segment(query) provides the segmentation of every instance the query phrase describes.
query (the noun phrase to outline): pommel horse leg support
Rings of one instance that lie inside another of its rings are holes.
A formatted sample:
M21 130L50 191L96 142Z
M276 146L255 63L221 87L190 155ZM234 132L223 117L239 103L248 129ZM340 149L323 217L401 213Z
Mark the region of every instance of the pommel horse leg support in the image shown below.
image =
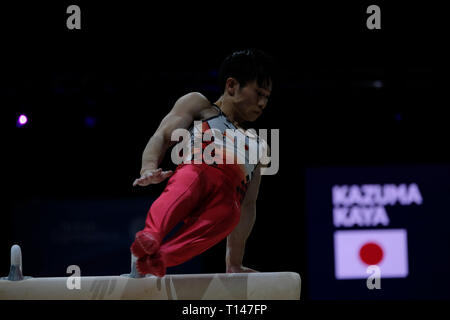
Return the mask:
M79 287L73 287L73 277L45 278L30 278L19 281L0 280L0 300L12 299L17 300L137 300L296 300L300 299L301 281L299 274L292 272L269 272L267 273L238 273L167 275L161 278L150 276L135 278L128 276L79 277Z

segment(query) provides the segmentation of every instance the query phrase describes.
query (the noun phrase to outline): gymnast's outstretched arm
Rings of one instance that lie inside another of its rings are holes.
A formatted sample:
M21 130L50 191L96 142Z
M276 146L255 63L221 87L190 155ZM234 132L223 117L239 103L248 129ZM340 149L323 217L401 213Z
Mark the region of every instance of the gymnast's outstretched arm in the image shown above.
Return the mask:
M142 165L139 178L134 181L133 186L146 186L150 184L159 183L171 175L173 171L162 171L158 166L162 161L169 147L175 143L171 138L172 133L175 129L182 128L187 129L203 110L211 105L207 98L198 92L191 92L178 99L170 112L164 117L156 131L150 139L146 146L142 156Z

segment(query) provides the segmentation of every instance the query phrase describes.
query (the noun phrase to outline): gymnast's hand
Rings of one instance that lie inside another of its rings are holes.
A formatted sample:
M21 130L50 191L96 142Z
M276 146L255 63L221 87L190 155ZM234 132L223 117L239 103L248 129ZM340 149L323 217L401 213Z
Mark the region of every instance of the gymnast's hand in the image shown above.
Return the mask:
M227 266L227 268L226 272L229 273L245 273L260 272L253 269L245 267L241 265L242 266Z
M173 174L172 170L167 171L163 171L161 168L154 170L146 170L142 173L140 178L136 179L133 184L133 186L147 186L151 184L156 184L162 182Z

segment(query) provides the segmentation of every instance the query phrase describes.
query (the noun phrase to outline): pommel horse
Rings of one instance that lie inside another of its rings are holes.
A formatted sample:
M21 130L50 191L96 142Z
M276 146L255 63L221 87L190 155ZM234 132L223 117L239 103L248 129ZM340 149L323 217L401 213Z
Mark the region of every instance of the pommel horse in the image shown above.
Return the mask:
M160 278L152 275L141 276L136 272L134 256L131 260L131 273L118 276L77 276L46 278L23 277L21 248L17 245L13 245L11 249L11 264L9 276L0 278L0 300L300 300L301 279L299 274L294 272L233 273L200 274L168 275Z

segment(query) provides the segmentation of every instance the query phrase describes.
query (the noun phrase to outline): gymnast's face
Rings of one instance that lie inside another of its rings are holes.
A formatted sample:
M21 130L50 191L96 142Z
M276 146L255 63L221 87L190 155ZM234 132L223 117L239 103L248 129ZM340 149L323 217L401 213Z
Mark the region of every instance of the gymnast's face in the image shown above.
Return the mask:
M251 122L256 120L260 116L267 105L269 97L271 93L272 88L272 84L270 81L266 87L259 86L256 80L249 82L244 86L242 88L237 82L235 83L236 87L233 93L232 99L235 107L235 111L239 119Z

